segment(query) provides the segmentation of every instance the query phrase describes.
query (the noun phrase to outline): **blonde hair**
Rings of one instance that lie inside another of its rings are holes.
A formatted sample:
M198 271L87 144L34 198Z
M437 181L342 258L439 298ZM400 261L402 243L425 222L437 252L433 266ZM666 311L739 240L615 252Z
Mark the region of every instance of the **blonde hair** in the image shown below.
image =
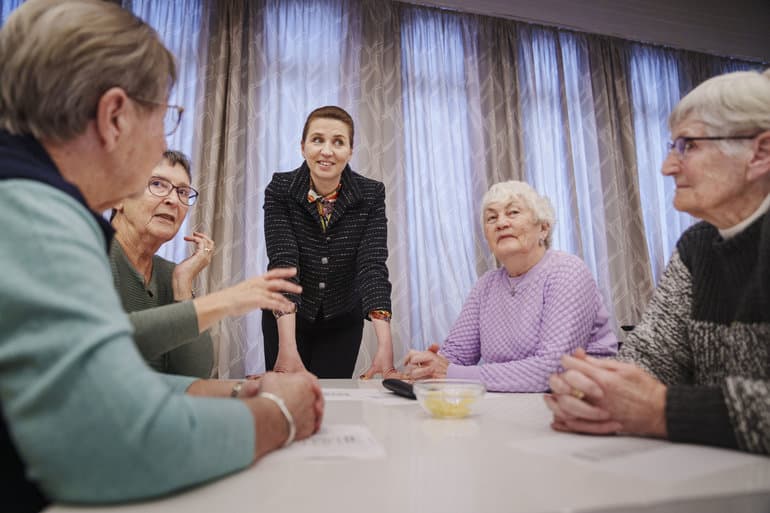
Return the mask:
M17 135L30 134L39 139L66 141L83 132L89 120L94 118L100 97L111 87L120 87L146 110L157 109L153 102L163 103L177 78L174 57L164 46L153 29L129 11L104 0L27 0L10 15L0 32L0 128Z
M514 180L496 183L492 185L482 198L481 219L482 227L484 224L484 214L487 208L493 203L509 204L516 199L522 201L527 208L533 212L536 224L544 224L548 225L548 232L544 242L547 249L551 246L553 227L555 223L555 211L549 199L545 196L541 196L528 184L524 182Z
M711 135L749 135L770 129L770 68L763 73L756 71L744 71L728 73L711 78L703 82L690 92L676 105L669 118L669 126L671 130L686 120L690 118L706 124Z

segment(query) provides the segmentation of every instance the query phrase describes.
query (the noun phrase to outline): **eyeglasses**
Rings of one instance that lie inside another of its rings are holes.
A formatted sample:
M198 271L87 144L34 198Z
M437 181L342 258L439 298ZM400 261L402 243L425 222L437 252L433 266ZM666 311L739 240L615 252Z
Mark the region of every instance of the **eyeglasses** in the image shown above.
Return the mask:
M684 157L686 153L691 147L690 143L694 141L705 140L747 140L754 139L758 134L753 135L735 136L720 136L698 137L679 137L674 140L667 143L667 147L669 152L676 150L680 157Z
M164 118L164 134L168 136L172 135L177 129L181 122L182 115L184 111L184 107L177 105L162 103L138 97L132 96L133 99L143 103L146 103L159 106L163 106L167 108Z
M148 182L148 189L151 194L158 197L167 197L175 189L180 202L188 206L192 206L196 201L199 194L198 191L191 187L183 185L179 186L175 186L169 181L160 177L152 176Z

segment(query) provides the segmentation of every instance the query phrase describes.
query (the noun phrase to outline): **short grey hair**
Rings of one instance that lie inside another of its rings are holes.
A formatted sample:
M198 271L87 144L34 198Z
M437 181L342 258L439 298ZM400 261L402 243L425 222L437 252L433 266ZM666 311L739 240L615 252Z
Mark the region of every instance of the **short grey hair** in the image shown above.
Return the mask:
M763 71L745 71L733 72L713 77L703 82L690 92L676 105L669 118L669 126L672 131L684 121L691 119L701 122L706 125L710 135L751 135L770 129L770 69Z
M533 212L536 224L548 224L548 231L545 242L545 247L550 249L552 238L552 234L555 223L555 212L550 200L546 196L542 196L533 188L528 184L524 182L514 180L496 183L492 185L482 198L481 219L482 227L484 224L484 214L487 208L493 203L509 204L516 199L522 201L527 208Z
M116 4L100 0L27 0L10 15L0 31L0 128L17 135L30 134L39 139L48 139L61 142L70 140L84 131L89 120L94 118L100 97L111 87L120 87L146 111L158 109L154 102L164 102L177 77L174 57L162 44L156 32L142 20Z
M187 175L188 179L192 180L191 171L191 164L189 159L183 152L176 150L166 150L163 154L162 161L165 161L173 167L174 166L179 165L183 168Z

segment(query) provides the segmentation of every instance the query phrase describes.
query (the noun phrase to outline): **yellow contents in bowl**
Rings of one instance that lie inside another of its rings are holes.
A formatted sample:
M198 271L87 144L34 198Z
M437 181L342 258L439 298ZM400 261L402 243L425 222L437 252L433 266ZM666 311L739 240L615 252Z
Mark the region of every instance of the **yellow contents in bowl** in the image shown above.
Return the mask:
M475 393L467 391L462 391L456 394L448 395L441 391L429 391L423 401L424 406L430 413L436 417L445 418L459 418L464 417L470 414L471 406L475 399Z

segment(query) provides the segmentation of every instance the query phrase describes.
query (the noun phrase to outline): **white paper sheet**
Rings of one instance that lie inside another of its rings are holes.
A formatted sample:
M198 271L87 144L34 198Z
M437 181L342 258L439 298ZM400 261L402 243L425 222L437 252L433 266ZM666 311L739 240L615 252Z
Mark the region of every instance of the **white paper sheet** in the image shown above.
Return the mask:
M270 457L274 459L296 459L309 460L338 459L384 459L386 455L384 448L365 425L341 424L324 425L318 433L306 439L294 443L285 449L273 453Z
M402 405L412 403L416 404L416 402L410 399L400 397L385 389L365 388L322 388L325 401L363 401L372 402L384 405Z
M559 433L532 439L516 441L508 444L512 448L526 452L567 459L572 462L589 466L596 470L654 481L668 482L685 480L756 462L759 457L739 452L708 447L673 443L666 441L633 437L614 436L598 437Z

